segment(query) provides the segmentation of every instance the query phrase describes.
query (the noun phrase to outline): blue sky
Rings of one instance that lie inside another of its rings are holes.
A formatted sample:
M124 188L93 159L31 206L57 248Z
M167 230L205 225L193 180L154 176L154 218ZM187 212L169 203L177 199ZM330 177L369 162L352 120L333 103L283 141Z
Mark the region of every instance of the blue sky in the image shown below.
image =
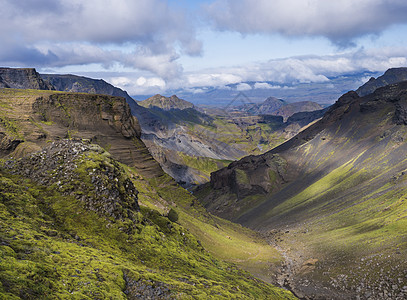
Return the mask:
M2 42L0 49L0 65L14 67L36 67L38 71L45 73L71 73L101 78L127 90L133 95L163 93L170 89L184 88L198 91L205 86L223 86L246 81L287 83L298 82L329 81L328 77L360 71L384 71L391 67L407 66L407 2L403 0L338 0L334 2L323 0L203 0L197 1L173 0L22 0L0 0L0 38Z

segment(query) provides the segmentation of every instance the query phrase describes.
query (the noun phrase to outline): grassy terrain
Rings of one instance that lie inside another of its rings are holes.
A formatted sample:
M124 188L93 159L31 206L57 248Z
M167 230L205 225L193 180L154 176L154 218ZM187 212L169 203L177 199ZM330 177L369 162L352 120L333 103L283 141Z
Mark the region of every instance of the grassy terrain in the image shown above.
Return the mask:
M140 192L140 203L144 205L140 211L135 213L135 219L113 219L107 215L87 209L82 201L73 196L62 195L56 185L42 186L20 175L10 175L2 169L0 180L0 224L1 228L0 295L12 299L24 298L49 299L65 298L76 299L125 299L135 284L141 290L154 290L159 286L163 296L186 299L193 298L214 299L248 298L252 299L281 298L286 299L292 297L286 292L256 280L252 276L231 264L223 262L207 252L205 248L218 255L226 257L225 249L232 245L229 260L247 260L250 253L257 255L259 261L266 261L275 256L270 247L260 240L250 241L250 233L244 234L234 225L218 219L212 221L223 226L219 230L203 221L210 215L201 216L199 207L192 213L187 213L185 208L189 199L182 199L176 209L180 216L180 224L172 222L158 211L146 206L153 206L158 194L165 195L167 187L153 189L129 168L123 165L126 179L130 177ZM111 164L109 156L92 153L77 162L77 174L82 182L89 184L88 173L81 171L93 169L99 164ZM175 198L189 194L174 185L171 193ZM208 235L211 240L202 240L202 244L194 237L199 227L201 236Z
M260 281L241 268L242 266L265 279L269 278L270 264L281 264L282 257L255 233L209 215L189 192L179 187L169 176L157 171L146 173L146 159L151 159L141 141L134 137L130 139L109 132L109 140L100 144L117 151L111 155L98 146L86 146L91 148L78 158L78 148L56 151L51 141L63 139L70 131L76 140L94 135L86 114L91 112L93 121L97 118L104 131L119 132L121 127L113 128L119 121L127 125L126 120L116 117L120 110L112 111L116 118L110 118L110 108L115 104L115 98L72 94L72 103L69 94L50 91L6 90L0 92L1 113L13 124L14 131L0 124L0 131L12 141L21 136L22 141L15 150L4 151L0 169L0 298L26 299L124 299L138 296L143 297L191 299L291 299L291 293ZM44 120L32 110L37 98L56 112L52 119L47 114ZM131 153L131 164L127 165L114 160L124 153ZM91 100L105 107L103 113L92 109ZM180 218L174 223L167 216L172 208ZM25 155L44 146L48 149L29 157ZM58 114L71 119L66 124L57 119ZM126 143L126 148L117 149L117 143ZM201 162L210 169L212 161ZM103 137L101 130L96 141L100 142ZM131 185L139 192L136 199ZM9 160L11 156L23 158ZM62 97L48 97L55 94Z

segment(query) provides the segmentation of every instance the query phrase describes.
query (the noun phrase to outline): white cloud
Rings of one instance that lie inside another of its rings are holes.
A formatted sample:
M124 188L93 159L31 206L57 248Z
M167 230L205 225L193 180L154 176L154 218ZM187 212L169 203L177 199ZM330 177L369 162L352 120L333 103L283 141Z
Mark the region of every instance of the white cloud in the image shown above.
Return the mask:
M236 88L237 91L244 91L251 90L252 88L249 84L245 83L241 83L237 85Z
M324 36L336 43L345 45L357 37L368 34L378 34L390 26L407 22L407 2L403 0L362 0L358 1L350 0L338 0L334 1L318 0L311 0L307 1L301 0L259 0L255 1L249 0L217 0L206 7L208 16L212 21L216 28L240 32L244 34L259 33L277 33L289 36Z
M281 87L282 86L276 85L272 85L266 82L257 82L254 84L254 88L257 89L280 89Z
M120 88L127 91L130 95L147 94L153 94L165 91L166 86L166 82L162 79L158 77L153 77L147 78L143 76L138 77L124 76L120 76L118 77L111 77L106 80L111 83L111 84Z
M179 74L183 71L177 60L181 52L190 55L200 54L202 45L195 37L194 27L183 12L170 8L167 1L157 0L85 0L24 0L20 1L8 0L0 0L0 24L1 28L0 37L2 44L0 51L0 63L10 65L60 67L72 65L84 65L94 63L100 64L107 68L115 64L151 72L167 79Z
M236 85L236 89L241 91L251 89L250 85L244 82L254 82L253 89L273 89L277 88L288 89L295 88L296 83L317 82L325 83L328 89L330 84L329 77L366 71L382 72L392 67L407 67L407 48L385 48L383 49L362 49L334 55L293 57L284 59L277 59L228 68L213 68L184 74L175 80L167 81L148 72L144 72L116 74L107 76L102 73L96 75L128 91L130 95L145 94L166 93L166 91L180 89L198 93L211 87L220 89L233 90L229 85Z
M232 73L220 73L212 72L210 70L206 72L204 71L186 75L186 81L187 86L193 87L210 86L223 86L227 84L232 84L241 82L244 79L240 76ZM220 70L215 70L218 71Z

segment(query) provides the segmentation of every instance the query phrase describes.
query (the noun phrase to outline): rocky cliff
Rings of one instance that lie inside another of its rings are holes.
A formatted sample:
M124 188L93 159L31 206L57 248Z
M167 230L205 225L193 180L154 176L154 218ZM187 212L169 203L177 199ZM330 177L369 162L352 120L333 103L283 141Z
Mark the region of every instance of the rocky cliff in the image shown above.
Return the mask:
M1 121L0 126L1 148L0 152L2 156L10 154L14 155L40 149L48 142L64 138L77 138L88 139L109 150L113 157L122 162L135 167L145 176L157 176L162 174L161 168L151 156L145 146L140 140L140 130L137 119L132 116L130 109L124 98L111 96L41 91L30 91L6 89L0 89L0 101L6 105L2 108L0 116Z
M51 90L55 89L52 84L45 80L43 80L34 68L0 68L0 88L6 88L29 89Z
M52 84L57 91L73 92L108 95L115 96L124 97L130 105L134 101L128 94L127 92L110 84L105 81L101 79L94 79L86 77L67 74L66 75L50 74L40 74L41 78L46 81Z

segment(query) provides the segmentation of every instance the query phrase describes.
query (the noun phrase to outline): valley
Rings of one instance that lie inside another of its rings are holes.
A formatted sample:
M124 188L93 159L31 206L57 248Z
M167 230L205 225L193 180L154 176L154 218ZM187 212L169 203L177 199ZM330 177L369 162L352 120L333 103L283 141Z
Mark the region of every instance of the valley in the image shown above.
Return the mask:
M294 298L289 292L260 281L235 265L241 263L255 272L268 268L270 262L277 265L281 262L281 256L254 232L208 214L192 195L177 185L174 180L165 174L139 138L140 130L124 99L119 97L38 90L0 89L1 126L0 197L1 201L0 296L12 299L74 297L83 299L186 298L265 298L271 295L276 298ZM258 253L250 259L250 253Z
M82 299L192 299L405 299L407 295L406 212L405 196L407 192L406 172L407 96L406 68L391 69L377 79L373 78L357 90L345 93L330 108L307 102L294 105L272 96L261 103L246 103L223 108L199 107L174 95L170 97L157 95L143 101L135 101L125 92L103 81L69 75L40 75L32 69L2 69L0 73L0 272L0 296L12 299L76 297Z
M287 263L282 272L280 283L290 287L297 296L312 299L402 299L406 297L405 212L404 197L406 193L404 175L407 167L405 157L405 101L406 81L377 89L374 93L361 97L355 92L346 93L327 111L323 118L287 142L260 156L247 157L211 174L211 182L200 188L196 195L210 212L226 218L263 233L270 241L278 246L286 258Z

